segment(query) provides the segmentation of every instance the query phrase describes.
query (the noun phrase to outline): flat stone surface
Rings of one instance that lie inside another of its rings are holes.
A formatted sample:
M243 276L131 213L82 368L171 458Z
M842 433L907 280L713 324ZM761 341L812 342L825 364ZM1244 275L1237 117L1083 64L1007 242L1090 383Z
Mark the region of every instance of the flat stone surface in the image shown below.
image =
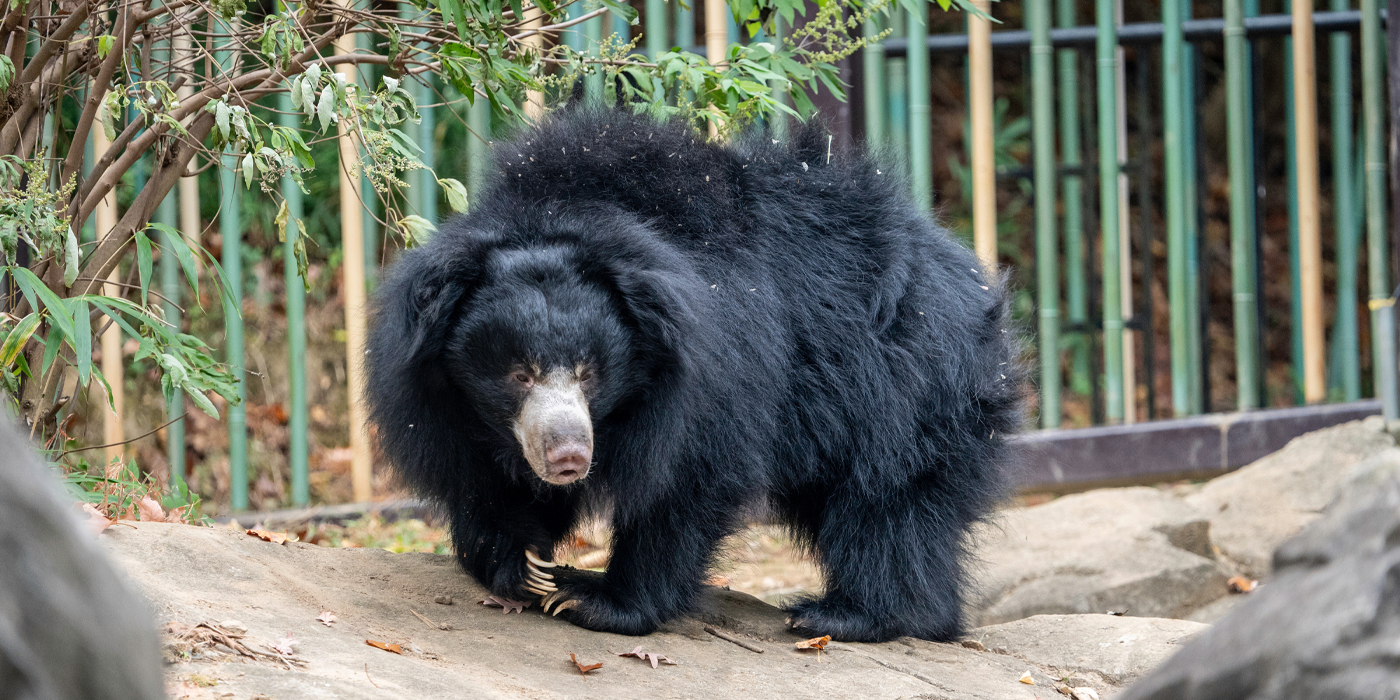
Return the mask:
M1397 449L1394 438L1386 431L1382 417L1373 417L1313 432L1296 438L1281 450L1239 470L1212 480L1185 501L1210 519L1212 540L1225 560L1242 574L1255 579L1265 579L1271 572L1270 561L1274 549L1318 518L1324 507L1335 499L1351 468L1362 461L1385 451Z
M1211 528L1205 516L1173 495L1150 487L1099 490L1067 496L1036 507L1008 510L978 533L976 555L982 565L973 570L978 589L968 603L973 624L990 625L1037 615L1119 612L1141 617L1181 617L1226 595L1226 577L1211 556Z
M155 523L121 523L99 538L113 559L152 604L161 623L238 622L247 629L246 645L261 651L291 635L304 668L292 669L277 661L184 660L165 669L173 697L249 699L260 693L276 700L318 697L359 698L732 698L788 700L795 698L874 698L1025 699L1054 696L1051 684L1067 661L1082 658L1107 675L1087 679L1103 696L1115 691L1141 664L1122 664L1111 640L1138 633L1144 621L1097 615L1088 627L1066 621L1064 646L1051 643L1048 629L1024 644L1005 642L1018 650L1015 655L908 639L882 644L832 644L822 655L795 650L781 611L747 595L718 589L708 591L702 612L640 638L590 632L531 610L511 615L477 604L485 593L446 556L268 543L238 531ZM678 662L653 669L641 660L614 656L639 646ZM707 622L764 650L760 655L704 631ZM585 678L568 658L572 652L584 663L604 663ZM403 656L368 646L366 640L403 645ZM1181 630L1152 628L1166 636L1150 644L1169 644ZM316 621L324 610L337 618L329 627ZM433 603L441 595L453 596L452 606ZM1036 685L1018 682L1028 670ZM1076 643L1067 637L1079 634L1092 635ZM1013 638L1009 627L995 633Z
M1056 669L1066 677L1080 676L1110 684L1128 683L1153 669L1194 636L1208 629L1208 625L1184 620L1088 614L1078 615L1040 615L973 630L966 636L992 650L1002 650L1012 656Z

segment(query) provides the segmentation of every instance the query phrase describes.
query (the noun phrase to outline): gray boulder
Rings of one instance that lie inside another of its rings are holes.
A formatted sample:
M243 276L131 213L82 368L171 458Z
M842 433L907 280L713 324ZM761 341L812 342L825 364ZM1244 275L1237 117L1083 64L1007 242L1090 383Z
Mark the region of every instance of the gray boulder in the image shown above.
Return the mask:
M1150 487L1101 490L1067 496L1043 505L1007 511L980 532L977 553L982 565L975 574L978 587L969 602L969 619L973 624L988 625L1044 614L1125 612L1133 616L1179 618L1226 595L1226 576L1212 557L1210 521L1177 497Z
M1212 541L1220 549L1220 556L1239 573L1254 579L1265 579L1270 573L1270 560L1275 548L1317 519L1324 508L1336 498L1351 468L1364 460L1397 448L1394 439L1385 429L1384 420L1377 416L1321 430L1296 438L1284 448L1237 471L1212 480L1197 492L1186 497L1186 502L1210 519Z
M1186 642L1210 626L1185 620L1118 616L1103 614L1079 615L1041 615L973 630L966 637L986 648L1056 670L1069 686L1111 686L1127 684L1144 675L1180 649Z
M1273 578L1216 625L1119 697L1123 700L1280 700L1326 698L1333 700L1400 698L1400 533L1400 451L1387 451L1356 466L1342 495L1327 511L1325 517L1279 548L1273 556Z

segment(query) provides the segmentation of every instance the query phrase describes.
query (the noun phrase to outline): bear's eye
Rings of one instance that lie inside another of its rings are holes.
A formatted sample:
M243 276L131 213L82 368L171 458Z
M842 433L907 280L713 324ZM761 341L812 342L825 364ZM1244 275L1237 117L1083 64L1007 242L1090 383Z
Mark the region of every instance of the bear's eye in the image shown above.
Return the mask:
M524 372L517 372L513 375L513 379L528 387L533 383L533 378L528 374Z

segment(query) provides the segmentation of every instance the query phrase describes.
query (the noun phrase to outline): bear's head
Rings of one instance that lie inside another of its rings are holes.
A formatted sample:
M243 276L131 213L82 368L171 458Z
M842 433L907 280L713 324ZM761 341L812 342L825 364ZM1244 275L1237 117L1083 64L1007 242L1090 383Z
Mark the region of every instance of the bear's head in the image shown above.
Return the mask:
M560 207L541 217L514 217L508 222L468 216L451 222L428 245L407 254L378 296L371 350L371 402L381 437L396 443L385 431L428 428L457 432L494 445L494 453L521 476L532 475L545 485L564 486L581 481L594 469L599 426L642 410L685 370L685 335L693 324L690 288L701 284L666 258L645 222L613 212L566 216ZM623 251L617 248L617 228L633 230L634 245ZM426 405L454 405L449 421ZM601 226L614 228L606 243L594 233ZM394 415L394 406L406 407L402 417ZM391 357L380 347L395 346Z

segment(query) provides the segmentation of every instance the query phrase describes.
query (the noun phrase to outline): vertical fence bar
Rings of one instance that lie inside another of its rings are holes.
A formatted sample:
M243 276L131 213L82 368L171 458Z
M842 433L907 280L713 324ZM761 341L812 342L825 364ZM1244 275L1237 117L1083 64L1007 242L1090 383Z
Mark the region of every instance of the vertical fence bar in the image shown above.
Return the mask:
M1059 426L1061 417L1060 396L1059 308L1058 241L1056 223L1055 143L1053 65L1053 52L1050 41L1050 0L1028 0L1026 9L1032 35L1031 60L1033 127L1037 286L1039 306L1041 426L1054 429Z
M303 506L309 502L308 458L308 414L306 381L305 286L298 269L296 248L300 235L300 224L304 216L303 194L299 185L290 177L283 176L281 183L281 191L287 205L288 213L284 238L282 244L288 348L289 460L291 475L292 502L294 506ZM278 96L279 120L281 126L292 129L299 128L300 117L293 108L289 95L284 93Z
M582 23L580 27L583 41L583 49L591 59L600 57L601 43L603 36L603 19L611 14L606 14L594 17ZM591 103L596 104L602 101L604 91L603 78L603 71L595 66L595 70L585 77L585 97Z
M1183 207L1186 214L1184 229L1186 244L1187 333L1189 337L1190 371L1188 388L1190 404L1189 414L1199 414L1209 409L1208 352L1209 336L1202 331L1202 319L1205 303L1200 272L1200 220L1199 123L1197 85L1199 59L1196 48L1189 43L1183 46L1181 71L1183 108L1182 113L1183 173ZM1183 0L1180 4L1182 22L1192 18L1192 2Z
M1105 386L1104 393L1106 421L1111 424L1121 423L1124 417L1123 372L1123 328L1119 233L1117 104L1119 97L1116 93L1117 35L1115 20L1114 0L1096 0L1096 65L1097 111L1100 181L1100 219L1102 246L1102 297Z
M645 21L645 43L647 54L653 60L660 55L664 54L670 47L668 31L667 3L663 0L646 0L645 7L646 16Z
M1164 0L1162 10L1164 31L1162 48L1163 130L1163 149L1165 180L1165 221L1167 229L1171 375L1173 412L1178 416L1190 414L1189 385L1190 366L1189 301L1187 275L1186 219L1190 214L1185 208L1185 146L1182 126L1185 101L1182 92L1182 56L1184 45L1179 6L1181 0Z
M922 3L915 3L920 12L906 11L906 18L908 42L907 58L908 80L908 94L910 177L913 200L924 212L932 209L931 116L929 75L930 61L927 43L927 6Z
M1260 406L1266 405L1267 399L1264 393L1264 376L1265 370L1262 333L1263 303L1261 272L1261 230L1258 217L1259 200L1257 182L1262 169L1256 153L1258 142L1256 125L1255 102L1257 98L1255 84L1255 46L1246 34L1243 38L1244 46L1244 105L1243 120L1245 132L1244 147L1248 169L1244 174L1245 180L1244 187L1249 196L1244 204L1252 246L1250 273L1253 277L1254 299L1253 317L1256 336L1255 375L1256 379L1255 394ZM1260 15L1260 0L1243 0L1243 14L1246 19Z
M694 0L686 6L678 3L674 12L674 25L675 39L674 44L689 51L695 44L696 34L695 29Z
M430 71L404 77L407 83L404 87L409 91L415 103L419 106L420 120L417 125L408 124L404 126L413 132L413 138L423 151L419 157L426 168L411 171L408 175L409 206L417 214L436 225L438 217L437 207L438 193L434 173L436 149L433 144L435 131L435 116L433 107L422 107L436 101L432 83L434 74ZM413 4L405 2L399 5L400 17L407 20L419 19L427 14L415 8ZM420 44L420 48L428 45Z
M1246 113L1248 95L1246 91L1247 47L1245 43L1242 0L1224 0L1225 38L1227 132L1230 185L1230 221L1233 304L1237 368L1236 377L1239 411L1259 408L1258 385L1258 331L1255 296L1254 251L1254 232L1249 220L1249 202L1254 194L1248 190L1252 165L1248 159Z
M969 60L969 86L972 188L974 248L984 267L991 272L996 272L998 256L997 241L996 183L994 137L992 57L991 42L990 0L974 0L974 5L985 14L987 18L968 14Z
M886 104L884 48L882 42L874 40L882 31L879 19L880 15L876 13L864 21L863 34L867 41L862 56L864 103L865 141L870 146L886 146Z
M1386 178L1383 126L1384 115L1382 103L1385 89L1383 76L1384 46L1380 28L1378 0L1362 0L1361 59L1366 181L1366 220L1372 325L1373 359L1376 393L1382 400L1384 417L1388 420L1400 419L1400 409L1397 400L1394 300L1390 286L1390 260L1387 243Z
M163 313L166 321L177 332L181 332L182 321L179 303L180 298L181 270L170 234L163 231L159 239L164 245L159 262L159 266ZM170 465L169 484L172 488L183 488L185 469L185 426L183 420L175 420L184 414L184 393L178 391L167 400L166 421L174 421L165 428L167 453L167 459ZM169 192L157 207L155 221L178 231L179 224L177 192Z
M221 158L219 224L222 248L221 263L230 288L223 298L226 340L226 361L232 374L237 378L236 393L237 400L227 407L229 438L230 495L232 511L248 509L247 440L245 405L247 394L244 367L243 322L241 314L243 290L241 241L242 229L237 169L239 165L238 157L225 153ZM223 72L231 72L239 59L232 40L233 28L226 23L216 20L218 31L224 33L225 48L217 54Z
M1123 366L1124 424L1136 423L1136 371L1137 367L1136 352L1138 331L1126 327L1126 319L1135 320L1131 261L1130 180L1127 170L1129 154L1126 108L1127 99L1126 80L1126 55L1121 43L1115 50L1115 88L1118 98L1116 102L1115 129L1118 146L1117 195L1119 202L1118 207L1120 299L1125 326L1123 334ZM1123 0L1115 0L1114 15L1115 28L1123 24Z
M888 138L892 151L901 154L908 154L909 122L907 80L908 74L906 57L894 57L886 60L886 80L888 93L887 112L889 120ZM889 18L893 37L906 36L906 13L896 7L891 12ZM900 157L898 164L901 175L908 176L907 161Z
M1304 400L1310 403L1324 401L1326 388L1325 357L1321 280L1321 264L1317 122L1313 12L1311 0L1292 0L1293 63L1297 157L1299 236L1304 352Z
M340 206L343 265L343 289L345 306L347 394L349 405L349 439L352 456L351 472L353 496L356 502L368 502L372 497L372 469L364 391L364 354L366 334L366 288L364 276L363 209L358 197L351 193L359 187L358 179L351 175L351 168L358 158L359 150L347 119L338 123ZM342 36L335 44L335 54L344 55L354 52L355 34ZM336 69L347 84L352 85L356 82L354 65L343 64Z
M1058 49L1059 136L1063 162L1067 171L1062 180L1066 298L1069 323L1077 329L1072 337L1071 388L1075 392L1086 396L1092 392L1089 354L1087 268L1084 246L1083 189L1081 142L1081 124L1079 108L1079 51L1073 48ZM1072 0L1056 0L1056 25L1061 28L1077 26L1076 3Z
M1357 314L1359 238L1354 190L1357 184L1352 181L1353 129L1351 50L1350 34L1344 31L1332 32L1329 39L1332 97L1331 122L1333 158L1333 216L1336 241L1337 284L1332 357L1338 363L1342 393L1344 401L1357 401L1361 396L1358 318ZM1349 0L1331 0L1331 10L1349 10Z

